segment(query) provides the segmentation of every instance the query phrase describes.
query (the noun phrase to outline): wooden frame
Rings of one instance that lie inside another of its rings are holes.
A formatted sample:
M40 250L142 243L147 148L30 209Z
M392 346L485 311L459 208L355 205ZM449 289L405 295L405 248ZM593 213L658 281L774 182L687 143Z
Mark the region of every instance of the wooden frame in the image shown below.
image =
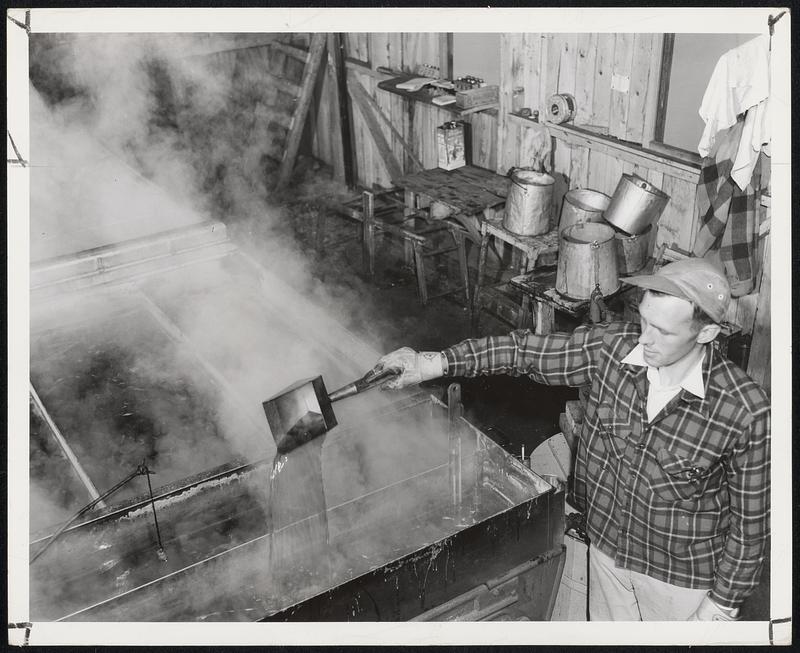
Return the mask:
M664 143L664 135L671 74L672 69L675 38L674 32L660 35L661 48L655 43L651 55L650 71L659 70L657 78L651 74L648 86L648 103L646 108L644 129L642 146L653 151L667 156L673 159L699 166L702 160L697 153Z
M667 104L668 100L670 78L674 48L675 34L665 34L664 36L661 57L658 92L653 135L652 140L660 143L663 142Z

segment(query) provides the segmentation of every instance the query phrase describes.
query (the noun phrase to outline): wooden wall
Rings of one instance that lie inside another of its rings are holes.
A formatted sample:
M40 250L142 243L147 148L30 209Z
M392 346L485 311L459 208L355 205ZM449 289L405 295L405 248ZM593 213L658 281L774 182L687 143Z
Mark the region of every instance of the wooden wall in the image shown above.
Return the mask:
M524 105L544 116L547 97L558 92L574 95L577 108L573 124L584 131L551 127L552 173L556 178L553 216L559 215L564 194L572 188L590 188L612 195L623 173L637 173L671 196L652 236L651 247L666 245L690 252L699 225L695 200L700 168L691 163L671 160L646 148L653 130L652 115L658 92L663 34L574 34L514 33L502 35L500 57L500 110L467 116L472 132L472 163L505 174L511 166L530 165L536 153L530 123L510 115L513 89L523 88ZM452 117L447 111L406 100L377 88L378 82L389 77L375 70L380 66L412 73L418 64L436 64L445 59L442 34L376 34L356 33L346 35L349 72L362 84L426 168L436 166L435 127ZM365 187L390 187L391 180L358 107L351 108L358 183ZM757 315L760 295L756 292L734 301L727 318L751 334ZM418 169L384 120L379 120L383 133L404 173ZM765 273L757 284L769 287L768 266L761 266ZM325 145L317 137L315 153L325 158Z
M622 151L610 146L607 140L593 138L593 133L612 137L633 145L646 144L651 125L647 124L645 109L657 99L662 34L539 34L503 34L501 41L501 71L497 166L498 172L523 163L531 156L524 151L525 131L530 129L523 121L510 115L513 89L524 88L524 106L544 112L547 98L554 93L570 93L575 97L577 109L573 124L583 128L588 134L577 135L567 129L551 128L553 173L556 178L554 198L554 217L559 214L564 193L573 188L590 188L612 195L622 174L636 173L667 193L671 197L653 235L652 247L663 245L691 251L699 224L695 199L699 172L698 168L647 153L637 154L634 146ZM752 333L760 295L755 292L732 301L728 320L742 327L745 333ZM758 288L763 282L769 287L769 266L762 266L767 282L759 275Z
M411 102L399 96L379 89L377 83L392 76L376 72L379 67L412 74L418 65L426 64L444 66L443 57L447 57L445 35L434 33L352 33L344 35L348 76L361 85L378 106L382 115L375 116L386 141L404 174L420 170L415 158L426 168L435 167L437 163L436 142L436 127L453 118L451 113L434 106ZM350 112L357 183L364 187L387 188L391 186L391 176L375 144L366 121L359 106L350 98ZM496 142L497 112L474 114L463 119L470 125L472 163L495 170L497 151ZM333 129L329 107L320 101L313 141L313 154L326 162L331 163ZM320 97L328 97L333 71L327 70ZM402 140L410 147L411 154L405 149ZM398 133L393 133L390 122Z

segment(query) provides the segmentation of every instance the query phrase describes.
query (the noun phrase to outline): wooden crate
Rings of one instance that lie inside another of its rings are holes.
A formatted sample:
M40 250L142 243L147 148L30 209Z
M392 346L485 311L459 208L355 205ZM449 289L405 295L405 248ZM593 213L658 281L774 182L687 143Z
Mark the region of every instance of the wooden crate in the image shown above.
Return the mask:
M487 86L466 90L456 92L456 106L460 108L465 109L497 103L499 99L499 87L494 85Z

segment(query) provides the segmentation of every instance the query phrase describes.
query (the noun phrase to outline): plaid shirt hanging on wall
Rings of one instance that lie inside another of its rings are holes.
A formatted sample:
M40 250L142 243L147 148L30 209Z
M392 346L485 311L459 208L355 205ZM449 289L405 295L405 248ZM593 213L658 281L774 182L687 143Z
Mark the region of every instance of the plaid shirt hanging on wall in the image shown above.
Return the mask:
M730 177L742 133L744 122L741 117L737 123L717 136L714 151L703 159L697 193L700 223L693 250L694 256L703 256L712 249L718 249L731 287L731 294L736 297L748 294L754 290L756 279L758 236L759 227L757 208L757 199L760 193L761 157L756 164L750 182L743 191Z

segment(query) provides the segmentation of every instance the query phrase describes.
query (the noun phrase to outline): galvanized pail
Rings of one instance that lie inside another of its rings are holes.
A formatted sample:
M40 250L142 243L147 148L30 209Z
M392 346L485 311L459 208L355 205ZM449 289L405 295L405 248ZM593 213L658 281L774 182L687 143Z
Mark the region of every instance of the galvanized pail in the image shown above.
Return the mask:
M608 208L611 198L603 193L589 189L574 189L567 192L564 198L560 215L559 232L572 225L585 222L603 222L603 212Z
M611 224L625 232L632 235L643 233L648 226L657 221L669 200L669 196L659 189L637 175L623 174L618 184L607 209L604 214L605 219Z
M549 230L554 182L554 178L548 174L520 168L515 170L512 174L506 205L505 216L503 226L508 230L519 235L530 236L545 233Z
M556 291L569 298L581 300L588 300L597 285L603 295L609 295L617 291L620 285L617 264L617 255L614 231L610 226L598 223L579 223L561 231L559 238L559 253L556 278Z
M623 232L616 232L615 237L617 248L617 261L619 273L624 275L636 273L644 267L650 254L652 224L648 226L642 234L630 235Z

